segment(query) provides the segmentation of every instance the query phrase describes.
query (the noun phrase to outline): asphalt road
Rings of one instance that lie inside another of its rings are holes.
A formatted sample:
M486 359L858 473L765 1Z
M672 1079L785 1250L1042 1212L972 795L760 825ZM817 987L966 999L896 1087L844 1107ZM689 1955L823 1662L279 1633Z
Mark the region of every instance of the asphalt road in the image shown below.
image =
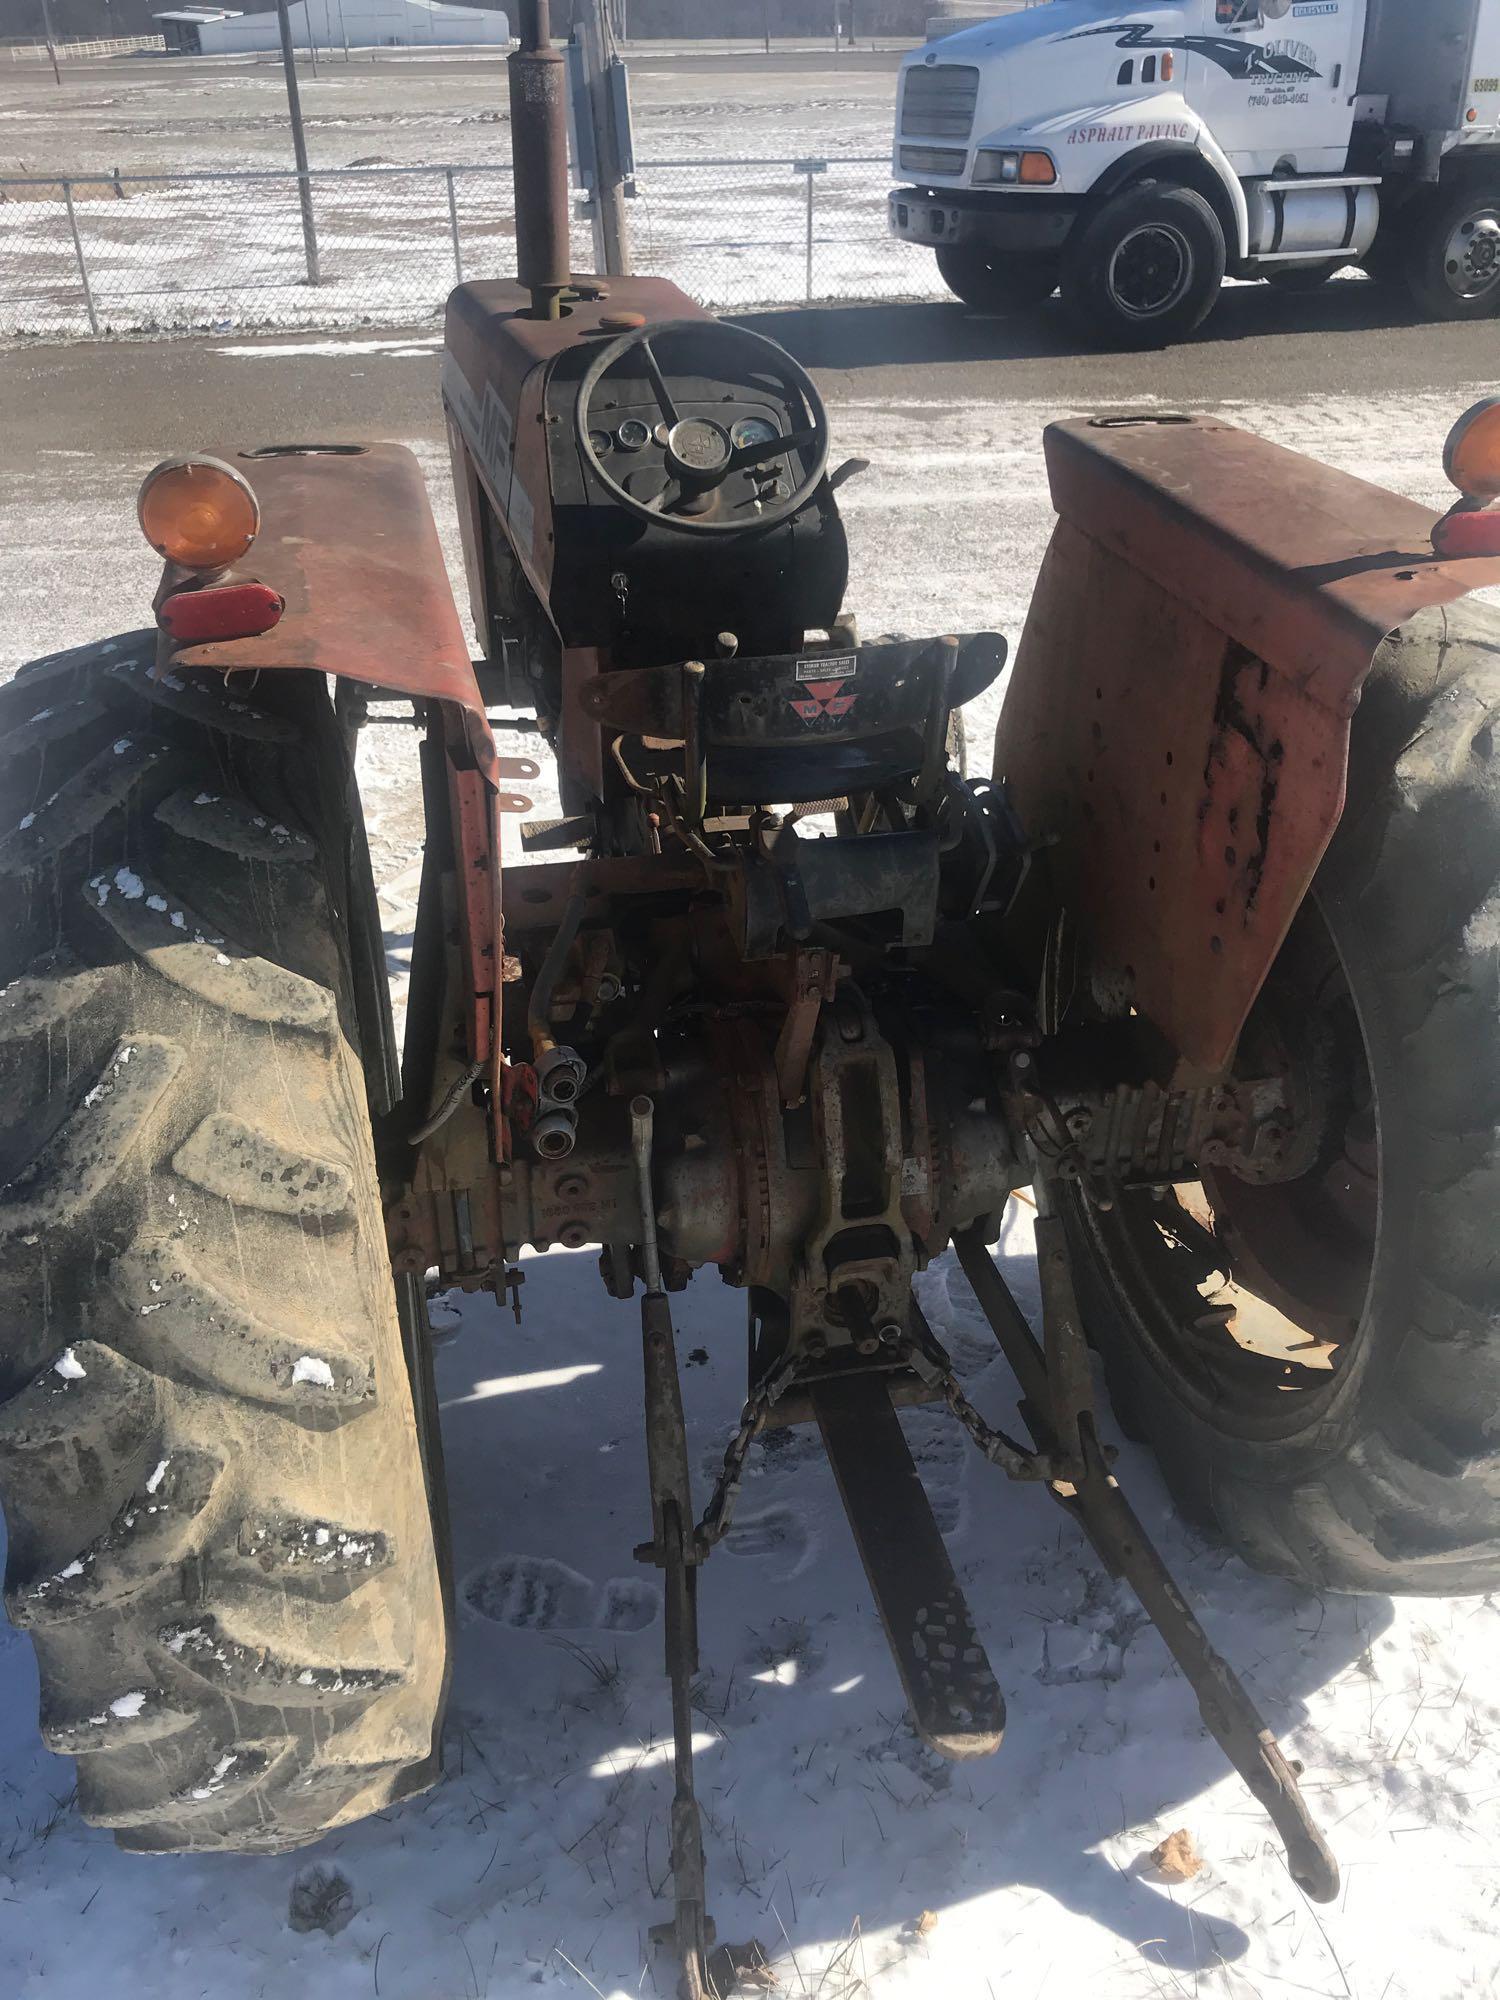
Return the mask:
M1000 405L1036 401L1103 410L1144 402L1193 408L1356 395L1378 401L1467 388L1494 378L1496 326L1433 326L1416 322L1382 287L1351 280L1310 297L1283 296L1262 285L1230 288L1203 337L1162 354L1101 355L1078 342L1056 306L1034 320L1010 323L975 317L949 305L880 305L749 314L743 322L780 340L810 368L832 400L848 394L898 405L942 396ZM433 335L369 329L354 336L290 334L0 349L0 477L35 471L40 454L64 450L147 459L200 447L211 437L442 440Z

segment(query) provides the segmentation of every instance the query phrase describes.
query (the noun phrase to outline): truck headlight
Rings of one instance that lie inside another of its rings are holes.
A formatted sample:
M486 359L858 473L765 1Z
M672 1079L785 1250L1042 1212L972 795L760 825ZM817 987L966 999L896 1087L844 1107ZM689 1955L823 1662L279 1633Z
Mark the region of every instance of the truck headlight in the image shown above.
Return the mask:
M978 151L972 179L975 184L1004 184L1051 185L1058 179L1055 164L1048 153L1038 150L1006 150L982 148Z

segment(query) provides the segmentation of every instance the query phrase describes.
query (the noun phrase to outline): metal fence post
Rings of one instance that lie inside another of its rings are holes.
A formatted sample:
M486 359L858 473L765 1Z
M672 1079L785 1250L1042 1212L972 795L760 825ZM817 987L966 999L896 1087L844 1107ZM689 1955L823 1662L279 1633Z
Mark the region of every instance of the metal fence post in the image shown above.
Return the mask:
M92 334L97 337L100 330L74 205L71 183L65 180L61 183L75 252L86 309Z
M805 278L805 302L811 304L814 294L814 176L827 171L827 161L813 159L801 159L793 162L794 170L806 177Z
M454 170L450 166L445 172L456 281L459 285L464 282L464 274L456 199Z
M307 154L295 65L295 55L287 0L278 0L278 20L298 182L308 282L316 287L321 281L320 267Z
M813 296L814 235L814 176L810 168L806 176L806 250L805 301L810 304Z

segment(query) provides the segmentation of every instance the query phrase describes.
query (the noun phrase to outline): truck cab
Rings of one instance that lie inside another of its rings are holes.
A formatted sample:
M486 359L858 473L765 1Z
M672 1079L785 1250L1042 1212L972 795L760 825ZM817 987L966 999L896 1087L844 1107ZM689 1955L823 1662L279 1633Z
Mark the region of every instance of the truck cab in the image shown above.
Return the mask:
M1368 255L1382 229L1444 185L1474 187L1476 205L1457 216L1441 203L1442 241L1426 243L1427 304L1458 318L1500 308L1500 0L1434 0L1414 38L1411 11L1390 0L1148 0L1134 8L1088 0L1054 0L965 30L910 54L900 74L890 219L895 235L934 247L945 282L971 305L998 311L1037 302L1057 288L1114 345L1153 345L1191 331L1211 309L1225 273L1305 287Z

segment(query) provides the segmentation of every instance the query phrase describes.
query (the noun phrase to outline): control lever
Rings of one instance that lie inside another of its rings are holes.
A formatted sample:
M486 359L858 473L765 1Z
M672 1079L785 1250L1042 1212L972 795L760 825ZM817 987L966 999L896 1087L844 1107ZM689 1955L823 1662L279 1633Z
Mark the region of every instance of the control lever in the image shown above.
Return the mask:
M1056 1228L1038 1232L1038 1254L1049 1253L1042 1272L1045 1354L995 1264L980 1228L972 1227L953 1238L959 1261L1022 1389L1021 1412L1040 1453L1079 1475L1053 1479L1048 1489L1079 1526L1110 1574L1130 1584L1195 1693L1204 1724L1278 1829L1293 1879L1314 1901L1331 1902L1339 1893L1339 1869L1300 1792L1296 1772L1233 1671L1213 1645L1116 1482L1097 1435L1075 1347L1081 1323L1051 1189L1038 1177L1038 1210Z
M674 1903L674 1922L652 1928L653 1939L673 1943L682 1966L682 2000L701 2000L708 1991L707 1956L715 1935L706 1911L706 1884L701 1817L694 1790L691 1688L698 1666L696 1566L703 1558L694 1531L688 1449L670 1306L662 1282L652 1180L654 1106L651 1097L638 1094L631 1103L632 1148L639 1187L642 1221L640 1249L646 1289L641 1303L647 1451L653 1538L635 1549L636 1558L664 1571L665 1662L671 1686L674 1751L674 1790L670 1832Z
M871 463L867 458L851 457L840 464L829 477L828 486L830 491L836 491L850 480L868 471Z

